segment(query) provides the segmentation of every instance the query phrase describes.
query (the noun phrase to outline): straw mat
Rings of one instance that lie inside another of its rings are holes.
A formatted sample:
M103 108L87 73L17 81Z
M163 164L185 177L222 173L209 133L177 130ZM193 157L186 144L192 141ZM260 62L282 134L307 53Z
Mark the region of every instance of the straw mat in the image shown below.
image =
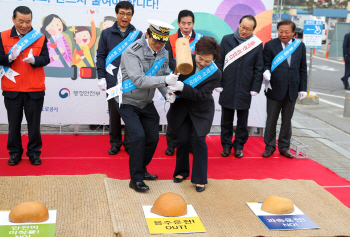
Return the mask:
M30 201L37 201L46 205L48 209L57 209L56 237L115 237L112 226L104 182L105 175L99 175L55 176L32 176L10 177L0 177L0 210L9 210L19 203Z
M192 203L207 232L192 234L167 234L155 236L174 237L187 237L192 236L207 237L220 236L225 237L264 236L350 236L350 209L345 206L337 199L313 181L305 180L276 180L272 179L256 180L249 179L245 180L216 180L210 179L205 191L201 193L195 192L195 186L186 180L182 183L176 184L169 180L148 181L151 190L146 193L138 193L128 187L129 181L106 178L105 183L114 230L118 237L135 237L150 236L148 228L141 205L152 205L159 196L166 192L174 192L183 196L187 203ZM321 228L312 230L270 231L247 206L246 202L262 202L268 195L275 195L288 198Z

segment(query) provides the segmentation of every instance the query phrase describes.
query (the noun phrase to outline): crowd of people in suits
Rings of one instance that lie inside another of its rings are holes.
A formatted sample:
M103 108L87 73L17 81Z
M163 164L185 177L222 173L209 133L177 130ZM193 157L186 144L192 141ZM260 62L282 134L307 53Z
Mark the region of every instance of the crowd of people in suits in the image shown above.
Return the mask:
M281 113L282 121L278 142L279 153L288 158L295 158L289 149L292 132L291 120L297 98L304 99L306 95L307 77L306 51L303 43L293 37L296 26L291 20L283 20L277 24L278 37L266 43L264 47L260 39L252 34L258 23L253 15L243 16L235 33L224 36L220 45L213 37L203 36L194 30L195 16L190 10L181 10L178 16L178 31L171 36L169 31L175 29L172 25L156 20L148 20L149 26L144 34L130 23L134 12L134 6L128 1L120 1L115 8L117 21L111 27L104 30L100 37L97 54L98 86L103 92L117 86L117 96L108 101L110 121L109 131L111 147L108 151L110 155L117 155L122 144L129 155L130 182L129 187L139 192L146 192L150 188L143 180L156 180L158 176L147 171L147 166L151 161L159 141L159 116L152 100L157 88L171 105L167 115L168 122L166 155L174 155L176 149L176 165L173 175L174 183L180 183L191 175L191 180L198 192L204 191L207 183L208 149L205 139L211 128L214 116L214 100L212 94L214 90L220 93L221 116L221 131L222 157L228 157L233 149L235 158L242 158L244 146L249 137L247 124L252 97L259 93L264 82L266 89L265 94L267 98L267 114L264 140L266 145L262 157L269 157L276 151L276 124ZM15 81L6 78L2 78L2 88L9 119L9 141L7 147L10 152L9 165L17 165L21 159L23 150L20 138L20 128L24 110L28 122L29 134L28 154L33 165L41 165L40 150L42 145L40 135L40 116L45 88L44 80L35 83L35 87L26 87L25 80L35 80L34 75L45 78L42 67L50 62L45 35L41 36L25 50L17 49L15 45L33 29L31 25L32 13L28 7L17 7L13 14L14 27L7 31L1 32L0 51L0 65L20 72ZM173 74L176 69L176 52L175 41L185 36L189 41L192 53L193 71L187 75ZM125 138L124 144L122 140L121 117L125 123ZM237 116L237 126L233 142L233 123L235 112ZM116 49L120 44L127 45L119 55ZM190 171L189 152L193 153L192 173ZM28 71L20 71L23 64ZM42 49L29 51L34 46ZM27 56L33 60L23 59Z

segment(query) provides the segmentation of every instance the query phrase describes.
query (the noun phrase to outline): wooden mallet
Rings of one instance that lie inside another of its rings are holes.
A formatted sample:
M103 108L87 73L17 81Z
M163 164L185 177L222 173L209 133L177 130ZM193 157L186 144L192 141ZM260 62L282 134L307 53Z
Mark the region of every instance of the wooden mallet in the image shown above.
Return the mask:
M185 75L187 75L192 72L193 68L193 64L191 51L188 38L186 37L182 37L184 38L178 38L175 43L176 51L176 67L174 73L175 74L179 73Z

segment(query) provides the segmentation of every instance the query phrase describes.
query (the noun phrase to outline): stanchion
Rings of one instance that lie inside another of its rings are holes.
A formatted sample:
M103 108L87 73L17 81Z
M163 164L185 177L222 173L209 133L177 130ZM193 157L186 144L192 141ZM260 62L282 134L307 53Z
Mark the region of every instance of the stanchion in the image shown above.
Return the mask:
M343 116L349 118L350 118L350 91L344 91L346 92L345 97L344 108L344 112Z
M314 47L313 51L313 55L315 55L315 53L316 49Z
M345 63L345 58L343 56L343 63Z
M327 46L326 57L324 58L328 59L329 51L329 43Z

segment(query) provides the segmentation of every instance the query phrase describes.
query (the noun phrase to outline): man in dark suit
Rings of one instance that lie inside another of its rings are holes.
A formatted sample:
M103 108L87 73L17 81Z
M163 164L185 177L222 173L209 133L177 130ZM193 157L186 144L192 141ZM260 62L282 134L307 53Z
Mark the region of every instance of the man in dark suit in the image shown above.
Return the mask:
M278 118L281 111L282 122L279 135L278 144L279 153L288 158L294 158L289 149L292 132L292 126L291 122L298 93L300 91L300 99L304 99L307 95L306 91L307 87L307 74L306 51L305 45L301 42L298 46L294 47L297 42L293 37L296 26L291 20L283 20L277 24L278 34L278 38L271 40L265 44L264 53L264 79L270 82L272 89L268 89L265 93L267 100L267 115L265 132L264 137L264 141L266 145L265 150L262 155L264 157L270 157L276 149L276 127ZM295 50L291 55L285 56L279 65L272 70L272 66L274 59L279 60L282 56L275 57L292 43L292 46L287 49Z
M3 91L4 101L8 116L9 130L7 148L9 150L10 158L8 162L10 166L16 165L21 161L23 150L21 139L21 124L23 117L23 109L27 120L29 140L26 153L30 160L32 165L40 165L41 161L40 157L42 144L40 129L40 122L45 92L45 75L44 68L50 61L47 45L47 41L46 37L32 28L32 12L28 7L20 6L15 9L12 18L14 25L11 29L1 32L0 37L0 65L4 67L3 72L7 71L6 74L1 73L1 87Z
M260 91L263 78L263 46L261 40L254 36L253 32L256 26L256 19L251 14L241 17L239 26L235 33L223 37L221 44L221 50L220 57L217 62L217 66L222 72L222 77L214 91L220 92L219 104L222 106L221 127L221 142L223 149L221 156L228 157L233 146L236 158L243 158L243 148L249 137L248 129L247 125L249 112L252 96L256 96ZM256 46L255 48L251 47L247 53L243 56L237 57L230 63L230 57L236 50L240 50L252 44ZM235 110L237 114L237 127L234 142L232 142L233 132L233 123Z
M349 82L350 70L350 33L349 33L344 36L343 47L343 55L345 62L345 74L341 79L343 82L344 86L346 90L350 90Z

